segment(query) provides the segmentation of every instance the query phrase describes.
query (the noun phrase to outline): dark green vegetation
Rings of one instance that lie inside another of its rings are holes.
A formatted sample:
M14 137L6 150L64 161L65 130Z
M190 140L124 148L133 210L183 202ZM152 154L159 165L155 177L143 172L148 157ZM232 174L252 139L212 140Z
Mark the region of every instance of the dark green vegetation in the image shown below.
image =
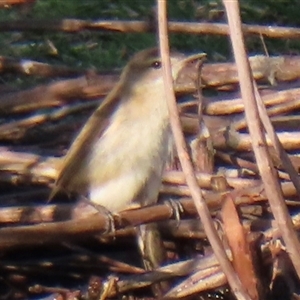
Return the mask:
M33 59L39 61L85 68L95 68L99 70L106 70L123 66L133 52L156 45L156 36L150 33L142 34L106 33L97 31L86 31L74 34L54 32L6 32L0 34L0 55ZM115 20L146 20L151 17L155 1L151 0L87 0L83 1L77 0L37 0L32 8L26 10L14 8L0 10L0 20L7 21L20 19L35 20L50 20L68 18L76 18L86 20L108 19ZM250 0L241 1L242 9L242 16L245 23L265 25L299 26L300 22L299 14L300 8L300 1L294 0L266 0L262 1ZM179 0L169 0L169 19L180 21L198 21L225 22L221 1ZM215 36L202 36L174 34L171 37L171 46L185 52L196 52L203 51L207 53L210 61L222 61L230 59L230 48L227 38ZM300 42L293 40L266 40L265 41L270 54L298 54L300 47ZM247 38L247 45L250 53L264 53L262 43L259 37ZM50 43L58 50L55 55L51 49Z

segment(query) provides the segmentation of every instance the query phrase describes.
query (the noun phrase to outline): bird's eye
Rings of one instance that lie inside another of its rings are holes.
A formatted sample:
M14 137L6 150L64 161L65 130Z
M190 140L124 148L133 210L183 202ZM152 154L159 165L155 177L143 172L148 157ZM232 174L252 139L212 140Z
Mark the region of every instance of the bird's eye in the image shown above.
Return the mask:
M160 69L161 67L161 62L159 61L154 61L151 65L152 68L156 69Z

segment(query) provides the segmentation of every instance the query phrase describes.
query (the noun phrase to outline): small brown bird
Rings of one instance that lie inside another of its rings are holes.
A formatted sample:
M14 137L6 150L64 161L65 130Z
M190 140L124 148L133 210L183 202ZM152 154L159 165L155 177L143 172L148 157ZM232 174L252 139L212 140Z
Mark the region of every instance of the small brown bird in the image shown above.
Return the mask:
M157 49L149 49L137 53L123 70L120 80L87 122L71 146L66 156L50 198L54 196L59 190L84 196L96 205L100 205L112 213L116 213L123 210L149 205L156 203L161 183L161 176L171 148L171 134L168 109L166 102L160 56ZM156 224L149 224L138 227L139 246L146 270L157 268L164 261L165 255L164 248ZM186 57L179 53L171 55L172 73L175 81L183 67L190 61L194 61L203 56L203 54ZM162 296L168 289L168 285L164 283L153 285L153 293L157 296Z
M163 170L168 157L171 141L171 134L168 109L164 95L164 88L161 61L158 50L154 48L145 50L137 53L123 70L120 80L89 119L71 146L66 156L50 198L54 196L60 190L85 196L93 203L104 207L112 213L127 209L154 204L157 200ZM197 60L202 54L186 57L182 54L177 53L171 55L172 74L175 81L181 69L189 62Z

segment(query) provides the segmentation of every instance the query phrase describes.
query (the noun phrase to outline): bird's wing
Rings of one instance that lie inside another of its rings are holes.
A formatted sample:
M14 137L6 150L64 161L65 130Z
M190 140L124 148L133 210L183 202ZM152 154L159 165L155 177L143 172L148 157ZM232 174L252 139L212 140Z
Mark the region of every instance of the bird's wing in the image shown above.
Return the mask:
M88 120L75 140L71 146L63 161L61 169L58 176L54 187L51 193L49 198L50 200L56 195L58 191L63 190L67 188L78 173L82 167L85 162L86 156L92 143L94 139L100 139L108 125L110 121L111 114L115 109L119 102L119 98L121 86L117 85L109 94Z

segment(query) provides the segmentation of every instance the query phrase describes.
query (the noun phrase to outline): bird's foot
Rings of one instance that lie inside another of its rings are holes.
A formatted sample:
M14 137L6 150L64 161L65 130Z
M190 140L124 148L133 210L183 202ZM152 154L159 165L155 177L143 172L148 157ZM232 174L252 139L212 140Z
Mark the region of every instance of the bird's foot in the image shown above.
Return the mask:
M165 199L164 203L169 206L172 210L172 213L174 217L177 222L177 226L178 226L181 218L182 213L184 213L184 209L182 205L179 201L170 199L166 200Z
M81 196L79 200L79 201L84 203L85 204L89 207L93 209L93 211L95 210L103 215L105 215L106 218L105 219L106 222L105 229L103 233L104 235L106 234L110 234L114 237L115 237L116 227L115 223L114 216L107 208L101 205L93 203L87 197Z

